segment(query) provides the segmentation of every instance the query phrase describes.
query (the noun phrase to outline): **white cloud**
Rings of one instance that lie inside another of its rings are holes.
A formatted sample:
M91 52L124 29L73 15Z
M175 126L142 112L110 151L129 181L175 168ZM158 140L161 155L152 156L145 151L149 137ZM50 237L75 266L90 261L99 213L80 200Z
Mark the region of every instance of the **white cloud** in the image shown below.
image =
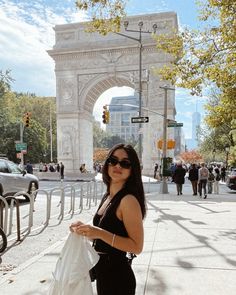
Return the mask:
M60 14L54 13L55 7L46 6L44 1L31 2L27 1L3 1L0 5L0 58L1 70L12 69L11 75L16 80L12 86L13 90L21 92L28 92L36 93L36 95L55 96L54 62L49 56L46 51L54 46L54 32L53 27L57 24L62 24L70 22L82 21L86 19L86 15L76 12L74 1L66 1L74 4L69 7L60 7ZM64 1L58 1L61 5Z

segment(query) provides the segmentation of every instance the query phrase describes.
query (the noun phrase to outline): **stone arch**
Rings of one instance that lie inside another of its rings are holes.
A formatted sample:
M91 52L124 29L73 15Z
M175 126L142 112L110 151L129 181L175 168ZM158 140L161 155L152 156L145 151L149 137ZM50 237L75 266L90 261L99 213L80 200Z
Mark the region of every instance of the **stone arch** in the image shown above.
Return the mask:
M139 91L139 43L131 39L113 33L103 36L96 33L85 33L86 23L73 23L75 24L59 25L55 26L56 41L54 47L47 52L55 60L57 115L57 130L58 160L64 163L67 171L77 172L82 163L86 163L86 168L92 171L93 163L93 142L92 125L94 119L92 115L94 104L101 94L108 89L115 86L129 86ZM152 67L160 67L170 62L172 56L157 51L155 41L150 34L142 34L142 105L147 109L158 112L163 114L164 104L164 91L158 87L164 85L166 81L160 81L159 77L152 74ZM160 161L161 155L155 142L162 137L162 117L144 110L142 115L149 116L149 123L142 126L142 134L143 150L142 155L143 173L152 175L154 164ZM176 14L171 12L128 17L129 23L129 28L135 30L139 21L143 21L145 31L150 30L153 24L157 24L157 33L166 33L178 28ZM168 93L168 118L174 119L175 113L175 106L174 91ZM131 33L130 36L137 38L137 33ZM170 137L173 130L168 131ZM124 30L120 33L127 34Z
M127 73L123 74L115 75L111 74L109 75L105 74L99 75L94 79L89 80L81 93L81 106L85 110L92 113L93 111L94 104L95 104L99 96L107 90L111 88L116 86L118 87L127 86L133 88L134 88L134 84L131 83L129 75Z

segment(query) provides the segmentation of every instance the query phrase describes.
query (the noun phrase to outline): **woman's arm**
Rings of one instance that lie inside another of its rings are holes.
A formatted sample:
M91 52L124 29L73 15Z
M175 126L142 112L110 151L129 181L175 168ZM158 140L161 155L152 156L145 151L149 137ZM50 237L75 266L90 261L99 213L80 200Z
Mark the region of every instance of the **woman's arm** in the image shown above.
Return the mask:
M144 235L143 226L142 214L140 206L136 198L131 195L126 195L121 201L116 213L118 218L123 221L125 227L129 237L124 237L115 235L111 232L105 230L101 228L89 225L80 225L75 228L75 232L81 235L84 235L90 239L100 239L113 247L118 249L122 251L131 252L137 254L141 253L143 246Z

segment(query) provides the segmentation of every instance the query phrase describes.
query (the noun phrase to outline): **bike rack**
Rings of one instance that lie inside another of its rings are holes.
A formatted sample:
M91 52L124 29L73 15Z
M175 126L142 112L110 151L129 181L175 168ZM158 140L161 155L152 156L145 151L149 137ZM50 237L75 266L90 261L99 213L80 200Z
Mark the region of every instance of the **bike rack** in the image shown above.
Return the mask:
M13 206L15 202L16 210L16 214L17 234L17 241L19 241L21 240L20 231L20 215L19 204L19 200L13 196L8 196L6 197L7 201L9 198L10 202L10 209L9 224L9 228L7 234L8 237L12 232L13 216L13 212L14 208Z
M7 226L8 214L8 209L9 207L7 202L5 198L1 196L0 197L0 210L1 216L0 221L0 225L3 229L3 230L6 234L7 230ZM3 213L3 209L5 208L5 216ZM3 222L3 214L5 220ZM3 206L4 203L5 207Z
M10 211L9 210L9 206L5 198L0 196L0 214L3 210L3 204L5 205L5 209L4 222L3 221L3 214L1 214L0 226L2 223L4 232L7 232L10 236L12 233L13 221L13 217L14 203L16 207L17 242L21 240L21 234L30 233L32 229L34 221L34 202L36 194L40 192L46 194L46 218L42 225L48 226L51 218L52 206L52 197L55 192L59 192L60 196L60 200L58 204L60 207L58 218L61 222L64 218L65 214L65 198L69 192L70 202L68 214L74 215L74 213L79 211L79 215L83 210L85 205L89 210L93 202L96 206L99 192L98 188L100 184L100 194L102 198L104 188L104 184L100 181L91 181L78 184L78 183L71 185L68 184L64 186L62 181L61 185L50 190L43 190L39 189L35 191L30 195L26 192L21 191L8 198L11 200L10 207ZM19 200L15 197L25 195L29 200L29 210L27 215L28 217L28 225L22 229L20 226L20 211ZM79 206L76 211L75 204L75 198L79 197ZM9 220L8 219L8 211L10 212ZM76 190L78 185L78 191Z

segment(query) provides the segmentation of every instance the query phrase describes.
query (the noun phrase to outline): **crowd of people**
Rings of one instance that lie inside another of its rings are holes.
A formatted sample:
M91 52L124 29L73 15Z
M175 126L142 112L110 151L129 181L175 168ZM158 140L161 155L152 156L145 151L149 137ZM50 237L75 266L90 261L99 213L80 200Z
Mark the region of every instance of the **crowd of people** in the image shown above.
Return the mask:
M207 198L207 194L219 194L219 181L226 182L226 168L224 165L216 164L207 165L204 163L195 164L195 163L188 165L184 164L180 161L172 164L170 169L171 171L171 181L175 183L177 191L177 195L183 195L183 186L187 177L190 181L192 185L193 196L197 196L199 194L200 197ZM154 171L154 178L161 180L161 174L158 170L158 164L155 164Z

